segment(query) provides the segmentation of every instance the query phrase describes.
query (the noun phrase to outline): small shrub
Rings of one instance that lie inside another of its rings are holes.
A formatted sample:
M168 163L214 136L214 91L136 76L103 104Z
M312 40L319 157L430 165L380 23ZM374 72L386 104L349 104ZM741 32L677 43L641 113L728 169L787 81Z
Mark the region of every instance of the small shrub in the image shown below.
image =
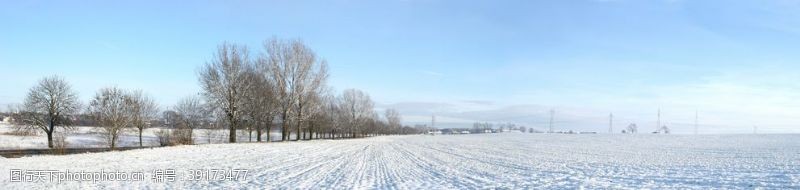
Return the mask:
M189 145L193 144L191 134L189 130L187 129L176 129L178 130L174 131L172 135L173 139L173 140L176 144Z
M159 129L159 130L155 132L155 134L158 140L160 146L171 146L173 145L171 139L172 141L172 134L170 130L168 129Z
M64 135L55 135L53 138L53 148L50 150L52 150L54 154L64 154L66 153L66 149L68 145L67 141L66 140L66 136Z

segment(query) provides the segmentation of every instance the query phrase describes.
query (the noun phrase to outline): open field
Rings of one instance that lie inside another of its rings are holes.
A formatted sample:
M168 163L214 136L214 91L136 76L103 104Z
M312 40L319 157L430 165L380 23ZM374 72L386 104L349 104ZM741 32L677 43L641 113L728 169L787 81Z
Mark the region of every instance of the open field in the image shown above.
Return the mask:
M704 135L700 136L610 135L501 134L434 136L392 136L347 140L330 140L261 144L219 144L173 147L117 152L56 156L42 156L0 160L0 189L77 188L199 188L214 187L271 188L338 188L422 189L523 188L545 188L549 187L568 188L688 188L697 189L720 188L745 188L800 189L800 135ZM27 182L10 182L10 169L38 170L83 171L91 172L108 171L142 172L149 177L139 182L62 182L58 184L50 182L31 183ZM184 181L190 169L248 169L247 178L240 181ZM174 169L177 174L175 182L154 182L150 177L157 169Z
M108 144L104 139L103 134L95 127L79 126L67 131L61 128L57 128L57 133L66 135L67 148L108 148ZM33 136L26 136L10 135L6 133L14 131L11 125L4 124L0 124L0 150L33 149L47 149L47 138L45 133L40 130L36 130L37 134ZM221 129L217 130L195 129L193 137L195 144L224 143L228 141L228 131ZM118 142L118 147L138 147L138 132L133 129L129 129L120 135ZM161 128L146 128L143 133L143 146L159 146L158 138L155 133ZM246 142L250 140L246 130L240 130L238 136L238 142ZM271 136L274 140L280 138L280 132L273 132ZM256 134L254 130L252 140L256 142ZM266 141L266 133L262 136Z

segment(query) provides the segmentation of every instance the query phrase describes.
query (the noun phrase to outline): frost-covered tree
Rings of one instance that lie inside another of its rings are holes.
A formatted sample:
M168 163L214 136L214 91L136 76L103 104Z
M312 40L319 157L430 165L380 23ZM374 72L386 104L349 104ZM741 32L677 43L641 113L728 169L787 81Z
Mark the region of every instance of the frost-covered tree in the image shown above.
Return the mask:
M233 143L236 142L236 131L240 126L240 122L242 118L242 114L241 110L243 106L245 93L250 84L250 79L248 79L247 71L252 69L248 56L248 51L246 46L224 43L218 47L215 57L202 67L199 73L199 78L204 95L207 101L215 107L223 112L227 121L229 132L229 142Z
M187 130L187 135L186 140L188 144L193 144L193 131L198 128L204 123L208 122L211 115L211 111L207 109L207 106L202 102L200 98L193 96L188 96L190 97L185 97L179 100L174 109L176 112L180 125L183 129Z
M267 134L267 142L271 141L269 133L272 129L272 124L278 112L277 105L278 101L274 92L275 89L273 84L267 78L264 71L267 66L261 59L256 65L258 69L247 73L253 75L250 77L252 84L245 94L245 101L247 102L243 110L251 121L249 123L256 132L256 141L261 142L265 129Z
M374 115L374 103L368 95L362 91L355 89L348 89L343 92L340 98L339 105L340 109L342 109L347 118L345 123L348 125L347 129L353 138L357 137L357 134L365 134L368 126L368 122L370 122Z
M318 58L314 52L300 40L281 40L274 38L264 43L265 53L259 58L259 62L267 64L266 69L268 79L270 79L275 88L274 92L278 101L278 107L281 120L282 140L289 140L289 126L290 122L294 122L297 139L300 139L301 128L308 117L307 111L314 97L319 95L325 84L328 75L326 62Z
M81 108L77 93L71 87L64 79L58 76L51 76L40 79L36 86L32 87L25 98L24 103L20 108L19 112L14 116L14 123L22 129L32 131L40 130L46 133L48 142L48 147L53 149L53 136L57 128L62 128L66 129L70 128L73 122L70 117Z
M96 123L101 126L99 128L110 148L115 150L119 136L127 127L132 126L134 121L132 111L132 105L133 101L130 95L122 89L115 87L107 87L99 90L89 104L88 113L91 114Z
M132 123L134 127L138 130L139 146L142 147L143 143L142 136L144 129L150 127L152 121L158 118L159 109L157 104L154 99L140 90L136 90L129 94L129 103L131 114Z
M387 122L388 126L392 133L396 134L399 133L402 126L401 122L401 118L400 114L397 110L393 109L388 109L385 111L385 115Z
M324 122L323 126L321 130L326 131L331 139L335 139L340 133L344 132L344 126L347 125L343 122L347 119L346 115L341 107L340 100L335 95L328 93L323 96L321 100L321 110L322 118Z

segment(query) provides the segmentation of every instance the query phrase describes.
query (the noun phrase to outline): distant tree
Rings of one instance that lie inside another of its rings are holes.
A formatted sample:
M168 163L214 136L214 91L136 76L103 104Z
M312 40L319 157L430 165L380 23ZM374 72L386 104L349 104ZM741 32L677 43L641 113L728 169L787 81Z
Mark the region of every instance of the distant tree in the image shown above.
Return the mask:
M182 129L187 130L187 136L185 140L189 144L193 144L193 131L199 127L205 122L207 122L209 117L210 117L211 113L198 97L191 96L180 99L177 104L174 108L180 121L180 125L182 126Z
M145 94L141 90L137 90L129 93L130 102L131 116L132 122L134 126L138 131L139 145L141 148L143 145L142 138L142 134L145 128L150 127L152 121L158 117L159 110L157 104L153 98Z
M323 111L320 113L324 113L324 117L327 124L327 130L329 134L331 139L334 139L338 136L345 130L343 128L346 124L342 121L346 121L347 118L345 113L341 106L340 99L331 94L327 94L322 97Z
M627 132L630 133L636 133L638 132L638 128L637 125L632 123L633 124L630 124L627 128Z
M388 109L385 111L385 115L388 125L388 126L392 133L396 134L401 132L400 131L402 126L401 121L401 116L399 112L397 110L393 109Z
M244 102L244 94L249 87L251 81L246 73L251 67L246 46L224 43L218 47L214 58L200 69L199 78L201 86L204 91L203 94L210 103L216 108L222 110L224 113L229 125L229 142L233 143L236 142L236 131L240 126L240 122L242 118L241 110Z
M363 134L367 132L366 130L368 123L373 116L374 103L368 95L362 91L354 89L348 89L343 92L339 102L342 105L338 106L343 110L347 117L346 123L347 123L349 132L351 133L351 137L355 138L359 134Z
M21 127L21 129L33 131L40 130L46 132L48 143L48 147L53 149L53 135L58 127L69 129L73 123L70 117L81 108L77 93L71 87L63 78L56 76L50 76L39 80L38 84L30 89L17 115L13 117L14 123Z
M88 112L92 114L97 124L101 125L99 128L104 137L111 149L115 149L120 134L123 133L126 128L132 125L134 121L132 117L132 100L128 93L123 90L116 87L101 88L90 102Z

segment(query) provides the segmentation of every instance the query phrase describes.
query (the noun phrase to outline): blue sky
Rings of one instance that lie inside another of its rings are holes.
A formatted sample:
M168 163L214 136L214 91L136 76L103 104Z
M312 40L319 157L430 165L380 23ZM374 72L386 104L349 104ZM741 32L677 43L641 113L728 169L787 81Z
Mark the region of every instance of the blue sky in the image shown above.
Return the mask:
M408 124L428 122L434 113L443 126L466 126L475 121L512 122L543 129L547 124L549 109L556 109L556 127L561 130L608 131L608 113L615 113L615 132L630 123L637 123L645 132L655 128L657 109L662 109L662 121L678 133L691 133L696 109L700 116L701 133L752 133L754 125L763 133L800 132L800 53L800 2L787 0L742 1L634 0L490 1L404 0L378 1L333 0L325 1L11 1L0 3L0 81L0 106L21 102L27 90L41 77L56 74L66 77L86 101L101 87L115 85L124 88L141 89L156 97L163 106L173 105L178 98L199 93L196 69L211 57L216 45L224 41L246 44L257 55L262 41L273 37L302 39L331 65L330 85L337 89L358 88L370 93L380 109L395 108L400 110Z

